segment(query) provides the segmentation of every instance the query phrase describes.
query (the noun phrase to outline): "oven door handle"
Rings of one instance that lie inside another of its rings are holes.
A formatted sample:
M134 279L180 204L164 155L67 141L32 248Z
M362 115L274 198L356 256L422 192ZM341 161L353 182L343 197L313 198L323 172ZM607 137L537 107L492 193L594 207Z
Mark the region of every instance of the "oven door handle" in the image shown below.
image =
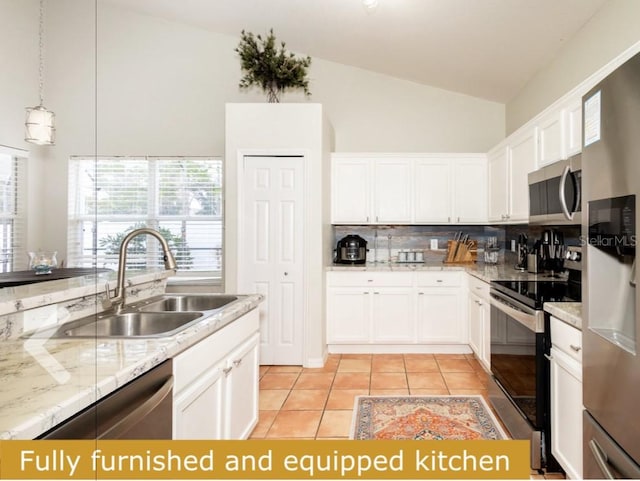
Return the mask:
M495 307L517 321L528 329L534 332L544 332L544 315L542 311L535 310L523 305L517 305L515 302L504 295L496 291L492 291L490 294L491 298L491 305Z

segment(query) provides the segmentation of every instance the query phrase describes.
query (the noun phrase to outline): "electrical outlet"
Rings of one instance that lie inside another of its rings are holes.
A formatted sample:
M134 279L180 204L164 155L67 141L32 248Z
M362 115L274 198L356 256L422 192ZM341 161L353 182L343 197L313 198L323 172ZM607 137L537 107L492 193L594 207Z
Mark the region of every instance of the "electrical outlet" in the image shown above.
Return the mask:
M511 241L511 250L512 252L516 252L516 241L517 240L513 239Z
M430 249L433 250L437 250L438 248L438 240L436 239L431 239L430 242Z

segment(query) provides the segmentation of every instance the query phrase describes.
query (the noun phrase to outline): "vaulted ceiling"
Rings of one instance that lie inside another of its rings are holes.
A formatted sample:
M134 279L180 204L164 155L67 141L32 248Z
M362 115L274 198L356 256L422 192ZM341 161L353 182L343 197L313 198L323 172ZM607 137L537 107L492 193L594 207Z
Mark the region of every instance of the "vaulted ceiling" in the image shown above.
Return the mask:
M301 53L484 99L505 103L515 96L537 72L553 59L559 49L609 0L381 0L373 11L365 10L361 0L103 0L125 8L225 34L239 36L242 29L256 33L267 33L272 27L278 40L286 41L288 49Z

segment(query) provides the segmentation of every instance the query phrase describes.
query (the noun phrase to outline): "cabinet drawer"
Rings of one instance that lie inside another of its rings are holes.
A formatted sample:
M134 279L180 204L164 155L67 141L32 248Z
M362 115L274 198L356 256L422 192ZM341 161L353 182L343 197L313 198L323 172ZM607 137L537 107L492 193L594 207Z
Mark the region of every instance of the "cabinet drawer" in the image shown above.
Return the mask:
M441 271L437 272L417 272L417 285L420 287L457 287L461 286L462 280L462 271L452 272Z
M409 287L413 286L413 272L371 272L367 271L349 272L327 272L327 284L329 287L340 286L351 287L374 286L386 286Z
M572 358L579 362L582 362L582 332L576 328L556 318L551 317L551 342L553 347L567 354Z
M468 274L468 279L469 291L475 294L481 298L488 301L489 299L490 284L472 275Z

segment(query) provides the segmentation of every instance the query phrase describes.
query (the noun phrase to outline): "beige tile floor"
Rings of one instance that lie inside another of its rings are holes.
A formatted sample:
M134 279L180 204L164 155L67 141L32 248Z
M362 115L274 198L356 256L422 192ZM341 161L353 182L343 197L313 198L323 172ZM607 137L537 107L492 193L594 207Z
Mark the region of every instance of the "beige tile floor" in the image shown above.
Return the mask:
M260 366L260 411L259 422L252 434L252 438L348 439L355 397L359 395L383 395L476 394L487 395L487 374L473 355L408 354L402 355L345 354L341 355L330 355L324 367L317 369L307 369L296 366Z
M359 395L378 395L481 394L487 399L488 374L473 355L435 354L374 355L368 354L330 355L324 368L308 369L297 366L260 366L259 421L250 438L256 439L349 439L355 397ZM531 473L531 479L565 479L561 473Z

